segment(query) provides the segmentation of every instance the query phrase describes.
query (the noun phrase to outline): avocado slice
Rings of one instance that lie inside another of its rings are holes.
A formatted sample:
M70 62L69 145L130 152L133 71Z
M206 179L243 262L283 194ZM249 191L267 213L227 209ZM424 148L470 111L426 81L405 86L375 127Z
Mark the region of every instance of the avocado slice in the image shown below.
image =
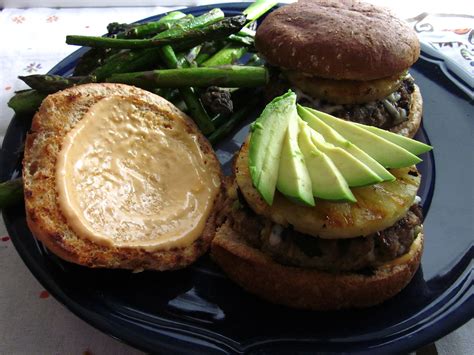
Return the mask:
M355 123L356 125L373 133L380 137L385 139L407 150L415 155L419 155L427 152L433 149L431 146L413 139L379 128L358 123Z
M363 186L378 183L384 180L364 164L343 149L337 147L330 143L326 142L323 136L311 128L310 132L313 144L330 158L338 168L350 187Z
M346 151L364 164L385 181L393 181L396 179L393 175L374 159L355 145L347 140L336 131L309 111L300 105L298 105L298 113L308 124L311 128L323 135L326 141Z
M296 95L290 91L285 94L276 98L267 105L260 116L251 127L252 132L249 143L249 169L253 184L267 203L272 206L278 176L282 146L287 130L290 117L295 110L296 100Z
M305 108L334 129L341 135L354 144L386 168L398 168L410 166L421 162L422 160L407 150L379 136L348 121L343 120L322 112L309 108Z
M310 176L313 196L328 200L341 200L345 201L356 202L356 200L343 176L330 158L323 153L313 144L311 136L310 128L306 122L300 120L300 133L298 139L298 143L302 153Z
M304 157L298 144L299 126L300 119L297 113L295 104L293 110L290 114L287 132L283 142L280 159L280 163L277 182L277 188L281 193L295 201L313 207L315 203L312 191L312 184L310 176L306 166Z

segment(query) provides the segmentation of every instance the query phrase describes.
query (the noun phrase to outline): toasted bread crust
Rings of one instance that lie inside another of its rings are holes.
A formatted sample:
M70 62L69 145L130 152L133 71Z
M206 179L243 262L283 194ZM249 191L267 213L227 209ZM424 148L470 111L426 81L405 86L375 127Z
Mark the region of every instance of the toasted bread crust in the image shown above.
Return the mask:
M25 203L28 226L36 238L43 242L46 247L60 257L68 261L90 267L120 268L137 270L148 269L165 270L182 268L190 264L207 251L217 225L217 213L222 203L222 192L217 196L214 210L208 219L202 235L189 246L167 250L147 251L141 248L127 247L107 247L77 236L68 225L66 219L61 212L57 200L55 173L56 158L61 148L63 137L70 131L92 104L107 96L113 95L136 96L172 119L184 120L190 133L196 133L199 138L199 143L209 169L222 178L220 165L209 142L204 138L192 120L163 98L138 88L120 84L86 84L62 91L47 97L33 119L31 131L27 136L23 166L23 172Z
M419 234L409 253L397 260L403 261L399 264L392 263L380 267L370 276L354 273L331 273L282 265L277 263L260 251L252 247L231 228L230 224L226 221L218 230L211 246L211 256L232 280L248 291L270 302L295 308L317 310L333 310L347 308L357 308L366 307L378 304L392 297L403 289L409 283L419 266L423 248L423 233Z
M411 97L410 113L407 120L400 124L391 128L390 131L411 138L413 138L417 132L420 126L422 121L423 107L423 101L419 87L416 85Z
M411 66L419 58L420 46L416 34L409 26L386 9L362 2L351 0L307 0L280 7L267 16L257 30L255 41L256 48L271 65L299 71L329 79L372 80L391 76L401 72Z

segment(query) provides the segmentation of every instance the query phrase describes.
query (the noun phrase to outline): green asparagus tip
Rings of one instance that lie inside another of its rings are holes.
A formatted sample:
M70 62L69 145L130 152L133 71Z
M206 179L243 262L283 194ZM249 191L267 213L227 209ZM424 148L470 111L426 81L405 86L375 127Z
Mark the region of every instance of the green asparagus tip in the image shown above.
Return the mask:
M267 12L278 3L278 1L268 0L256 0L256 1L246 8L243 12L247 17L248 22L249 21L253 21L259 18L264 14Z

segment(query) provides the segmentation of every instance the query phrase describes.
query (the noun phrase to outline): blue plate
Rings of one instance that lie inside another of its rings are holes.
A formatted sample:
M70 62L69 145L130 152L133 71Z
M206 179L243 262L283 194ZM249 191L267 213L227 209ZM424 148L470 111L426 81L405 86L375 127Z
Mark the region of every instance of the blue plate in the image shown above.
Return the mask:
M444 77L438 67L421 60L411 70L424 97L424 127L416 138L434 145L434 152L424 156L419 168L423 175L423 182L419 194L422 198L425 215L426 244L421 267L410 284L397 296L381 305L367 309L331 312L298 311L266 303L245 292L229 280L206 255L186 270L171 272L145 272L137 274L118 270L92 270L62 261L46 250L31 234L25 222L24 205L3 210L4 220L17 251L31 271L49 292L73 312L100 330L147 352L218 353L259 352L266 353L329 351L334 352L406 352L438 339L466 322L474 316L473 258L474 254L473 239L473 138L474 126L473 107L456 87ZM15 118L9 126L0 155L0 179L5 180L17 176L21 168L19 152L29 125ZM248 125L243 125L218 146L217 153L227 171L232 154L241 144L248 130ZM80 49L59 63L50 73L69 74L85 49ZM235 15L245 8L245 4L213 5L222 9L229 15ZM210 5L183 10L196 16L210 9Z

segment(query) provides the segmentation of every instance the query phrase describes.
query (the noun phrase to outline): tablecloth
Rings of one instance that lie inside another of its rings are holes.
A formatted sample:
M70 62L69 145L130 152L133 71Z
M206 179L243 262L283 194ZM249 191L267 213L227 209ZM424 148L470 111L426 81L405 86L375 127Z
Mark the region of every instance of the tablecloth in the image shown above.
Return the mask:
M48 294L28 270L17 253L1 220L0 225L0 354L139 354L142 353L102 333L75 316ZM13 113L6 105L14 91L27 88L16 76L38 73L45 73L60 60L78 48L64 44L65 34L102 35L108 22L130 22L173 9L168 7L142 7L140 8L65 9L45 8L23 9L4 9L0 14L0 144ZM474 354L474 320L461 328L435 343L439 354Z

